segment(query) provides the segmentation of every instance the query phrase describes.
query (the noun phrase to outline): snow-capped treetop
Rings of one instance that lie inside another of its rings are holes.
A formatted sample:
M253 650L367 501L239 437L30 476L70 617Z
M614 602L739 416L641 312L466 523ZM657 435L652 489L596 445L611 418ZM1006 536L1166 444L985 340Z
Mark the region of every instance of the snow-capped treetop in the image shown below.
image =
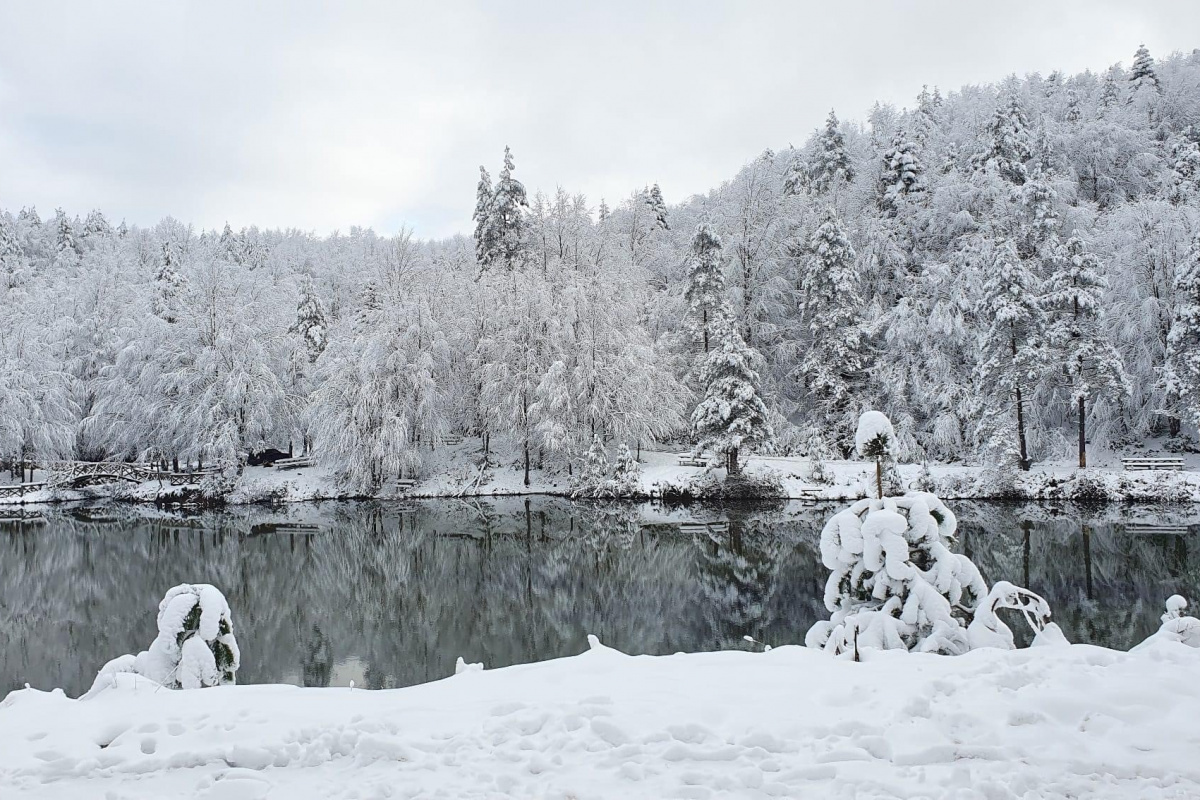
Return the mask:
M892 424L888 417L880 411L870 410L865 412L860 416L855 436L855 444L857 452L865 458L886 458L894 455L895 435Z
M1155 68L1154 60L1144 44L1138 47L1130 72L1129 80L1135 92L1142 87L1152 87L1157 91L1161 91L1158 77Z

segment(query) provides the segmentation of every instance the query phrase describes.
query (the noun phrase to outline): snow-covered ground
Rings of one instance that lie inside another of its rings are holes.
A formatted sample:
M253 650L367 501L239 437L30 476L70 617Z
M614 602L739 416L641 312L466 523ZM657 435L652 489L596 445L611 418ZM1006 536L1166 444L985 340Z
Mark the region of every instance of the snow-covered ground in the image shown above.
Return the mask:
M1186 470L1126 472L1120 468L1120 454L1100 453L1092 460L1099 465L1082 471L1069 461L1037 463L1030 472L1002 476L993 468L985 465L901 464L896 467L901 490L924 488L946 499L1002 498L1040 500L1096 499L1147 501L1200 502L1200 455L1183 454ZM569 494L572 482L566 473L532 469L527 487L518 458L494 454L488 468L480 469L480 440L468 438L460 444L442 447L428 455L426 473L405 496L422 497L493 496L532 494ZM750 476L777 478L785 497L830 500L856 499L875 494L874 463L858 460L821 461L819 478L810 459L795 457L750 456L744 470ZM224 501L233 504L350 498L351 494L338 487L327 469L318 466L279 471L271 467L247 467ZM75 490L42 489L20 496L0 497L0 504L31 504L110 497L140 502L170 499L180 488L153 481L139 485L119 484ZM706 468L679 465L678 454L681 449L641 451L641 492L650 497L690 488L706 474ZM384 489L380 498L400 497L397 491ZM1136 455L1156 455L1152 450Z
M386 691L242 686L183 691L156 690L131 676L89 700L70 700L59 692L16 691L0 704L0 796L7 798L383 798L387 797L732 798L1174 798L1200 798L1200 682L1200 650L1164 640L1131 654L1084 645L1015 651L981 650L957 658L877 651L858 664L794 645L759 654L742 651L631 657L597 644L579 656L492 671L472 670L428 684Z

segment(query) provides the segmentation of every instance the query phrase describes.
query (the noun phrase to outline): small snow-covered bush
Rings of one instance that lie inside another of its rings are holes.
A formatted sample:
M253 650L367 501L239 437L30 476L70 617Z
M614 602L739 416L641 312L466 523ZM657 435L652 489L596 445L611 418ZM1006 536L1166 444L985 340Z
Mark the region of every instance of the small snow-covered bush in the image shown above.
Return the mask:
M572 496L600 498L611 497L632 497L641 493L641 466L626 444L621 444L615 461L610 465L599 437L595 435L592 445L571 485Z
M157 620L158 634L148 649L135 656L125 655L108 662L100 671L88 695L111 685L116 673L133 672L168 688L189 689L235 683L240 661L240 651L233 633L232 615L225 596L210 584L181 584L169 590L159 605Z
M1180 595L1172 595L1166 602L1166 611L1161 617L1162 624L1159 630L1140 645L1135 650L1157 641L1170 641L1179 642L1192 647L1200 648L1200 619L1185 615L1188 604L1185 598Z
M990 591L976 566L965 556L950 551L958 525L953 514L934 494L912 493L902 497L861 500L830 518L821 535L822 561L831 571L823 598L831 619L817 622L806 635L806 645L838 654L855 654L864 649L899 649L957 655L978 647L1013 647L1012 634L994 612L1001 608L1019 608L1036 632L1046 628L1051 611L1041 597L1003 581Z

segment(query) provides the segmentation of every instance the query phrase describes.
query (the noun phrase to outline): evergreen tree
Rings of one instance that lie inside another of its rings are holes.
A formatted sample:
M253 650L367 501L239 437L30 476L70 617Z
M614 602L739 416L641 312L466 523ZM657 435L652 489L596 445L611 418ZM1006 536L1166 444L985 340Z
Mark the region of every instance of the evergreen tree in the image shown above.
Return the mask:
M841 182L849 183L854 180L855 172L835 112L831 109L823 132L818 137L815 154L807 166L807 184L816 194L823 194L831 190Z
M916 145L908 139L903 131L897 131L893 137L890 148L884 153L878 188L880 208L894 211L900 198L921 190L923 186L922 174L924 169L917 155Z
M726 312L725 281L722 265L722 245L720 237L707 223L700 223L692 238L688 282L685 297L694 334L702 343L704 352L709 353L713 342L713 327Z
M1149 88L1156 92L1161 92L1161 86L1155 68L1154 61L1144 44L1137 49L1129 77L1129 81L1132 89L1132 95L1136 95L1141 88Z
M980 382L984 393L985 414L982 423L992 449L1011 453L1003 422L1010 408L1015 412L1016 458L1021 469L1028 470L1031 463L1028 446L1026 401L1031 377L1041 374L1044 355L1045 315L1040 295L1040 284L1028 261L1020 257L1015 243L1011 239L985 237L977 245L970 258L984 276L983 294L975 313L988 324L983 337L979 364Z
M480 178L477 188L477 201L472 218L475 223L474 237L476 258L478 265L483 268L490 266L495 254L495 244L492 240L492 230L490 219L493 196L491 181L490 177L485 167L480 165Z
M327 325L323 305L316 291L311 277L306 275L302 281L300 299L298 303L296 320L288 332L298 334L303 342L307 351L309 363L314 363L324 350L327 342Z
M1079 467L1086 467L1086 423L1089 399L1104 395L1120 397L1128 393L1127 382L1120 356L1108 337L1104 319L1103 295L1108 286L1099 261L1081 238L1073 237L1058 248L1045 292L1044 305L1050 316L1047 340L1053 354L1052 363L1061 364L1065 383L1069 389L1077 413Z
M646 203L650 210L655 221L653 225L663 230L670 230L667 214L667 208L662 196L659 184L656 183L646 191Z
M165 241L162 246L162 257L159 268L155 276L155 291L153 305L153 313L167 323L176 323L179 312L182 292L185 283L177 268L178 257L174 245Z
M1102 82L1102 86L1099 104L1102 111L1109 109L1117 105L1120 101L1121 92L1118 80L1120 69L1119 65L1113 65L1106 72Z
M1006 181L1018 186L1024 183L1028 176L1027 163L1033 158L1034 152L1027 119L1018 98L1013 94L1006 103L994 112L988 131L989 149L977 157L977 162L981 167L993 170Z
M768 410L760 395L760 373L766 364L757 351L747 346L728 316L722 313L715 324L716 347L707 354L699 373L699 380L704 387L704 397L691 415L692 429L698 451L708 448L725 455L726 467L731 475L740 472L739 452L769 442L774 436L768 417Z
M81 250L75 236L74 230L69 219L61 208L57 208L55 218L56 235L55 246L55 259L64 264L77 262L81 254Z
M598 210L598 221L601 225L606 222L610 215L610 210L603 198L601 198Z
M510 149L506 146L503 168L498 177L488 217L488 239L494 243L494 253L491 258L500 258L506 268L510 270L524 263L524 248L527 236L525 214L528 205L525 188L521 182L513 177L514 164Z
M23 270L22 265L24 255L14 227L6 214L0 212L0 289L13 289L21 283Z
M801 359L797 377L804 386L811 404L809 437L824 445L835 443L844 450L857 416L853 389L861 383L866 365L863 317L864 305L860 292L855 252L845 227L834 209L826 208L820 224L809 239L801 270L801 323L807 333L808 345Z
M102 212L95 208L89 213L84 225L83 236L86 239L98 237L107 237L113 235L113 229Z

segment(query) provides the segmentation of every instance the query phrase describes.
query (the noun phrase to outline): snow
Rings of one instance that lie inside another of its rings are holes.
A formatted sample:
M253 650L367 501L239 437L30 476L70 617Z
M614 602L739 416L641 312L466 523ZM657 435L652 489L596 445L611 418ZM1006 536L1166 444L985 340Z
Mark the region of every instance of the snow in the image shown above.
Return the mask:
M760 654L741 651L630 657L596 643L579 656L496 670L469 669L440 681L397 690L312 689L267 685L164 692L133 675L120 675L116 686L86 700L70 700L60 692L15 691L0 704L0 784L5 798L316 798L429 797L713 798L1191 798L1200 796L1200 770L1194 756L1200 741L1199 649L1159 640L1131 654L1081 644L1016 651L983 650L956 657L878 651L855 664L802 647L782 646Z
M888 417L881 412L873 411L864 412L860 417L855 435L855 448L860 455L866 457L869 444L878 437L882 438L890 453L895 441L895 435L893 427Z
M1120 454L1108 453L1089 460L1097 466L1082 470L1069 461L1038 463L1030 472L1003 476L988 464L925 464L903 463L895 465L902 487L929 490L946 500L994 498L1041 500L1093 499L1097 496L1116 501L1200 502L1200 455L1183 453L1184 471L1125 471L1120 468ZM495 451L488 469L480 471L481 445L479 438L467 437L458 445L443 445L427 456L427 470L407 495L421 498L545 494L568 496L572 491L571 477L564 471L533 469L528 487L515 458ZM871 462L855 460L823 460L755 454L744 458L743 471L747 477L777 477L784 497L795 499L854 500L875 495L875 465ZM234 505L352 498L360 495L337 486L332 470L320 465L283 471L268 467L247 467L223 501ZM174 503L181 488L154 481L138 485L116 484L78 489L42 489L19 496L0 496L0 506L82 501L111 497L143 503ZM707 469L677 464L683 446L666 449L641 448L639 494L650 497L691 487ZM814 481L814 467L819 463L827 478ZM384 499L398 496L387 488L378 495ZM1152 457L1154 451L1137 454Z

